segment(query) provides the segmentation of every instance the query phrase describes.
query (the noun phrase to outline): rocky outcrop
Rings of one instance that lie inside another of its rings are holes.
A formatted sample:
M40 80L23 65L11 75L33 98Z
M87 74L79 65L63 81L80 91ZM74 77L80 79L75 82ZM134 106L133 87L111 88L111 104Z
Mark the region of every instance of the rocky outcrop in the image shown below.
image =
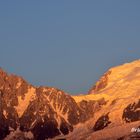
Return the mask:
M109 115L108 117L109 112L108 114L101 116L96 122L93 128L94 132L95 131L101 130L108 126L111 122L109 120Z
M122 117L125 121L125 122L130 123L128 122L133 122L139 120L140 120L140 99L138 99L137 102L132 103L130 104L124 109Z

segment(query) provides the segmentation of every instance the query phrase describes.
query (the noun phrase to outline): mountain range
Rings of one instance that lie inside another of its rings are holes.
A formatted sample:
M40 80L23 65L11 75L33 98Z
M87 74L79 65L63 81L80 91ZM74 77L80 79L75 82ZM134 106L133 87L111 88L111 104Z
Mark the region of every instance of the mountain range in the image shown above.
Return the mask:
M43 86L38 87L34 86L26 81L21 77L13 74L9 74L5 72L1 67L0 72L0 140L43 140L47 139L62 140L129 140L136 140L140 139L140 60L138 60L128 63L115 67L109 69L91 88L86 94L74 96L70 95L59 89L53 87Z

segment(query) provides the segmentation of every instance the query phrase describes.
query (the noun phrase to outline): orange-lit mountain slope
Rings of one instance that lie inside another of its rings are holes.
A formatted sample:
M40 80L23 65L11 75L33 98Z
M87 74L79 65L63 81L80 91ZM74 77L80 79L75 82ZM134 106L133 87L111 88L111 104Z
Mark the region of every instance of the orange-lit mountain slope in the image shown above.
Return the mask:
M19 137L23 137L26 139L40 140L51 139L68 139L75 140L85 139L92 140L94 139L99 140L118 139L123 138L121 139L129 138L134 135L131 132L132 127L138 128L140 125L140 60L114 67L109 69L90 90L88 94L75 96L71 96L64 92L58 89L49 87L36 87L30 84L20 77L15 75L7 74L4 70L0 69L0 136L0 140L7 140L18 139ZM136 133L135 136L139 137L138 134L140 133Z

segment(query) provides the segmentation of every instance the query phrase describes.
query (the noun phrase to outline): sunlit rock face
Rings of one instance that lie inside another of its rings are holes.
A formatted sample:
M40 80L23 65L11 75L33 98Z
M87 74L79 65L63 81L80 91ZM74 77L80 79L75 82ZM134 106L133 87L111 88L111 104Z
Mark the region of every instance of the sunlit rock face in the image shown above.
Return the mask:
M106 103L104 99L100 100L93 100L89 101L83 100L77 103L74 98L60 90L55 88L45 87L35 87L26 82L23 78L13 75L9 75L1 69L0 72L0 107L1 105L0 112L0 133L2 133L0 139L4 139L8 135L10 135L10 130L15 131L18 129L23 132L32 132L34 139L39 140L44 140L48 138L52 138L59 135L67 135L74 130L74 126L80 123L84 123L89 119L93 117L94 112L100 109Z
M76 140L80 139L89 140L110 139L115 138L113 139L129 138L133 136L131 133L131 128L140 126L140 62L139 60L109 69L90 90L88 94L76 96L71 96L63 91L56 88L48 87L36 87L32 85L27 82L21 77L14 75L10 75L1 69L0 70L0 140L25 139L41 140L50 139L67 139ZM117 136L114 129L118 129L118 136ZM127 128L127 132L122 130Z

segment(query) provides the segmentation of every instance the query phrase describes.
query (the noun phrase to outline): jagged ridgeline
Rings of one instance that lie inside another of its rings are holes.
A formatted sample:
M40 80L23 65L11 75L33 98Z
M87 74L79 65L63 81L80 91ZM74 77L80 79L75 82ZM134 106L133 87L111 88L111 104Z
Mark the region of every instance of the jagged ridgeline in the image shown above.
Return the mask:
M100 79L90 90L88 94L76 96L72 96L59 89L50 87L36 87L32 85L27 82L21 77L12 74L8 74L2 69L0 69L0 140L14 140L18 139L31 140L60 139L69 139L73 140L84 139L93 140L114 138L115 139L126 138L130 138L132 135L131 128L133 127L138 128L140 125L140 69L140 61L138 60L133 62L109 69ZM116 128L118 132L118 136L114 131ZM125 127L127 131L121 131ZM139 137L137 133L133 136Z

